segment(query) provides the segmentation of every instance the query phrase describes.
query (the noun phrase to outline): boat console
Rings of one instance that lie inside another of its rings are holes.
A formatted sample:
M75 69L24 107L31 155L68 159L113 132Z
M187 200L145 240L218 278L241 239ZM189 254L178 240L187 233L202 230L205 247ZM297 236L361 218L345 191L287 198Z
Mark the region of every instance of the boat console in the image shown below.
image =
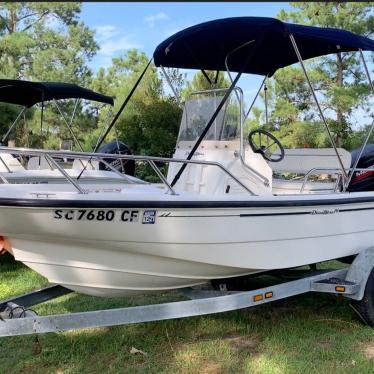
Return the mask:
M241 97L242 91L238 87L230 96L219 112L214 122L194 154L192 160L218 162L251 190L256 194L271 194L272 170L264 158L249 147L248 142L242 138L243 131L242 126L243 110ZM185 159L201 135L207 123L219 106L227 90L223 89L193 92L185 102L176 148L173 159ZM188 166L176 185L176 190L205 194L219 194L248 193L243 188L221 169L201 164L193 164ZM181 166L177 164L170 164L167 178L170 183Z
M257 195L275 194L326 193L336 191L339 180L339 165L334 148L310 149L312 148L285 149L281 146L272 150L271 145L279 142L274 136L263 130L256 130L251 132L248 138L244 136L243 123L244 118L240 88L236 88L219 112L214 122L194 154L191 160L218 162L242 182ZM202 132L206 124L220 104L226 91L225 89L215 89L191 93L184 105L182 118L173 159L186 159ZM242 187L220 169L202 164L192 164L187 166L185 171L179 180L176 189L182 191L208 195L247 193ZM352 157L350 153L342 148L337 148L345 169L350 169ZM172 162L169 167L167 179L171 183L179 169L181 165ZM270 149L268 154L262 152ZM267 183L258 183L263 181L267 179Z

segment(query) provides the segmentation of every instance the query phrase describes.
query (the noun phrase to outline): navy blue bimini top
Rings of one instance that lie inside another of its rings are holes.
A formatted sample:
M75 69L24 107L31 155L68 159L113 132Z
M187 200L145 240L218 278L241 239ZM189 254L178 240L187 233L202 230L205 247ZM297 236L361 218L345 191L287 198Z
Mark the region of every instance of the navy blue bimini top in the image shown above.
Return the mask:
M113 105L113 98L93 91L72 83L56 82L35 82L23 80L0 79L0 102L2 102L31 107L37 103L53 100L69 99L73 98L78 99L84 99Z
M257 17L234 17L206 22L185 29L173 35L161 43L156 49L153 56L156 66L191 69L226 71L225 60L227 56L227 64L230 71L272 76L277 69L290 65L298 61L297 57L289 36L293 35L301 55L304 60L315 57L340 52L364 50L374 51L374 40L343 30L331 28L325 28L286 23L273 18ZM253 53L245 67L243 65L248 59L249 53Z

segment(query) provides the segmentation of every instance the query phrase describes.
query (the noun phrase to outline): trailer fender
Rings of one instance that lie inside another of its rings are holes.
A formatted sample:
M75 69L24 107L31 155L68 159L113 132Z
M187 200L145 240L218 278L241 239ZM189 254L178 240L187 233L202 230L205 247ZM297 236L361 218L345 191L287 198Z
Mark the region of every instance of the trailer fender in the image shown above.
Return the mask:
M366 285L370 274L374 267L374 247L369 247L358 254L352 263L348 270L345 280L359 284L359 290L354 294L350 295L346 295L346 297L356 300L362 300L364 295Z

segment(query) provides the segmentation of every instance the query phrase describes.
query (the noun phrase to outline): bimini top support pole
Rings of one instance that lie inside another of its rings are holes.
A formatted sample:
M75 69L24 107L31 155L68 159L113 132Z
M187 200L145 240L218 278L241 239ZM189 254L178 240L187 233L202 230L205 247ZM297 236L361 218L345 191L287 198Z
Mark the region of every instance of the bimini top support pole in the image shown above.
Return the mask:
M83 152L84 152L83 148L80 142L72 129L71 124L72 126L72 121L69 123L61 109L56 100L53 100L54 103L61 116L73 138L75 142L78 146L82 153ZM76 104L75 106L74 111L73 115L74 114L76 109Z
M330 141L334 149L343 173L343 185L345 188L345 182L347 175L344 165L337 149L336 145L329 127L327 123L314 90L308 75L305 67L300 53L294 37L291 33L289 36L296 54L301 66L308 85L310 89L318 109L318 111L330 138Z
M208 75L204 69L201 69L201 71L203 75L211 87L212 85L213 87L213 83Z
M360 54L365 70L368 80L370 87L372 91L373 94L374 92L374 86L372 81L370 75L365 59L363 54L363 50L361 49L359 49Z
M268 89L266 83L264 85L264 94L265 110L265 122L267 128L268 125L268 106L267 89Z
M228 53L225 58L225 62L224 60L226 72L227 73L231 84L233 83L233 79L228 66L228 58L234 53L240 49L254 42L255 42L255 40L251 40L247 42L246 42ZM244 112L244 107L242 107L242 112L243 110L242 116L242 120L245 121L247 117ZM238 102L240 102L240 98L238 92L235 91L235 92Z
M163 66L159 66L161 67L161 70L166 80L174 95L177 101L178 106L181 108L182 108L182 104L180 98L180 96L175 88L172 83L169 76L168 75Z
M152 57L148 62L143 71L138 78L135 84L132 88L131 90L126 97L120 108L111 122L107 128L107 129L100 140L96 145L94 151L93 149L93 153L97 153L96 152L102 144L105 139L115 124L130 100L138 86L142 80L151 63L153 59ZM86 169L87 163L80 173L77 178L78 181Z
M346 189L350 183L356 169L359 161L366 146L372 133L374 126L374 118L371 125L364 142L356 159L348 177L345 186ZM374 88L366 62L363 53L362 49L359 49L361 59L363 63L365 71L372 93L374 94Z
M80 100L78 97L75 101L75 102L73 110L71 117L69 121L70 126L72 126L76 113L78 105L78 104Z
M43 136L43 130L44 112L44 104L45 106L44 97L44 93L43 91L42 96L43 98L41 104L41 109L40 126L40 135L41 147L39 148L43 148L44 147ZM40 157L39 159L39 167L40 165Z
M248 109L247 114L246 112L243 121L245 121L248 117L255 103L256 102L259 95L264 85L267 78L267 76L264 76L264 77L258 90Z
M153 59L151 58L148 62L140 76L138 78L135 84L125 99L123 103L113 119L109 125L106 131L100 141L96 146L93 152L95 153L99 147L100 147L112 128L115 124L130 100L133 94L137 88L144 76Z
M21 117L25 112L27 108L28 107L24 106L17 116L16 118L6 133L1 140L1 143L5 143L4 142L7 138L15 126L18 122Z

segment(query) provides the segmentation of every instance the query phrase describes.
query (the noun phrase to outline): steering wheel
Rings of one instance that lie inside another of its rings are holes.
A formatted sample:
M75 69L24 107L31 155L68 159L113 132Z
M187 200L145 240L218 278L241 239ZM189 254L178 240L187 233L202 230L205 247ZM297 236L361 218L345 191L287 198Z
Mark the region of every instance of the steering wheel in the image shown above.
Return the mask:
M249 143L254 153L260 153L264 159L270 162L279 162L284 159L285 152L283 147L279 140L275 136L270 133L266 131L261 129L257 129L250 132L248 136Z

